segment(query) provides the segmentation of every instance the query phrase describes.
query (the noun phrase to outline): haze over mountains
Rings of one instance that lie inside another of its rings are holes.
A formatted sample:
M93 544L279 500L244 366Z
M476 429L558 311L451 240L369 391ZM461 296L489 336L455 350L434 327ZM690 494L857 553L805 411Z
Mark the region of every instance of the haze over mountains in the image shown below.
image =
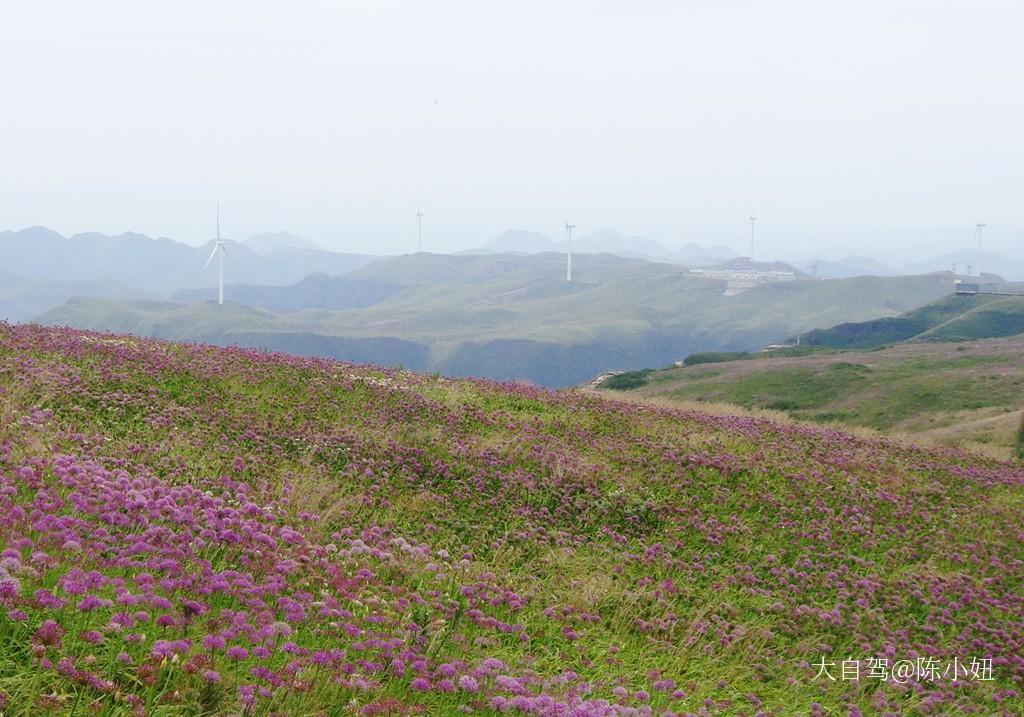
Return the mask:
M934 257L920 257L908 262L889 264L869 256L852 255L839 258L789 261L791 265L804 272L826 278L845 278L864 275L883 276L908 275L950 270L955 263L959 273L966 273L969 267L974 271L979 267L1011 280L1024 280L1024 260L1015 260L999 253L965 247ZM573 251L583 253L611 253L616 255L682 263L694 267L712 266L739 256L737 252L725 245L705 246L691 242L673 250L656 241L644 237L624 235L609 228L574 238ZM566 252L568 243L563 239L556 240L543 233L511 228L477 249L468 252L485 253L513 252L517 253ZM787 261L785 256L775 258Z
M132 232L111 236L98 233L80 233L67 238L45 227L37 226L15 231L0 231L0 269L29 279L109 280L167 295L179 290L216 285L216 272L202 269L212 247L210 242L195 246L163 237L155 238ZM292 284L307 275L318 272L339 275L359 268L382 256L332 251L293 233L282 231L254 235L240 242L229 240L229 281L275 285ZM830 260L788 262L800 270L826 277L907 275L949 270L955 262L961 274L978 267L1011 280L1024 280L1024 262L1001 254L967 248L901 265L890 265L869 256L851 256ZM706 268L737 257L737 253L726 245L706 246L691 241L674 250L647 238L604 229L573 238L574 253L606 253ZM511 228L475 249L465 250L462 254L566 252L565 238L555 239L540 232ZM786 256L771 256L785 262ZM758 260L769 258L759 252Z
M678 261L695 265L706 265L733 258L738 254L724 245L706 248L694 243L689 243L674 252L656 241L639 236L627 236L609 229L605 229L573 238L573 251L583 253L609 253L623 256ZM483 250L494 252L539 253L550 251L565 252L569 248L566 239L556 240L540 232L512 229L504 232L483 246Z
M300 236L284 231L256 234L249 237L243 242L247 248L260 254L267 255L283 250L292 249L303 249L315 251L324 251L325 249L319 245Z
M897 315L951 292L950 272L906 277L865 256L810 267L758 260L758 269L793 273L788 283L762 285L730 297L728 277L689 274L688 267L713 266L741 272L751 264L726 248L688 244L673 252L653 241L605 230L574 239L575 281L565 282L565 243L536 232L509 230L475 251L457 255L423 253L389 257L333 252L288 232L262 234L227 244L226 271L228 306L214 306L217 271L204 266L213 245L196 246L129 233L113 237L92 233L67 238L40 226L0 235L0 317L18 321L31 320L225 344L233 343L463 375L526 380L552 387L579 383L606 369L631 369L662 365L699 350L752 350L806 330ZM999 256L982 256L982 266L1013 268L1013 262Z
M214 286L217 280L215 269L203 270L212 247L212 242L196 247L165 238L154 239L140 234L128 233L117 236L107 236L97 233L79 234L68 238L44 227L32 227L17 231L0 232L0 268L22 278L40 281L76 281L107 282L154 295L168 296L181 289ZM228 241L229 275L232 280L271 285L281 285L293 283L312 273L343 274L363 266L377 257L324 251L303 240L280 235L263 235L244 242ZM8 314L8 318L28 318Z
M128 288L116 282L107 280L45 279L34 279L22 277L0 269L0 320L18 321L29 319L74 297L103 297L133 299L156 298L156 295L139 288Z

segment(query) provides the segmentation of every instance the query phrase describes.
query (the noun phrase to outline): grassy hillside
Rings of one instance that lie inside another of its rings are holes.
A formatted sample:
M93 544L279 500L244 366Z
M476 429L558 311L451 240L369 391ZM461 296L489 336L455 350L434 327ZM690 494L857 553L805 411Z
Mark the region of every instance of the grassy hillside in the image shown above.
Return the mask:
M284 316L239 314L239 309L204 305L139 307L115 302L73 302L38 317L44 323L130 332L141 335L277 348L313 355L326 343L340 348L332 357L439 371L448 375L473 375L505 380L525 380L550 387L578 384L607 369L633 369L668 363L697 350L752 350L796 332L846 321L893 316L949 293L949 283L936 276L809 281L764 286L736 296L723 296L724 283L690 275L677 266L604 255L582 255L576 263L573 283L564 282L564 257L558 254L475 256L416 254L378 262L349 275L349 280L403 288L369 307L349 311L306 310ZM405 346L401 353L372 353L373 346L390 347ZM347 347L359 347L360 354L346 353Z
M589 395L435 377L300 358L0 323L0 709L5 714L488 715L1019 714L1024 680L1024 470L957 452L912 449L826 430L608 401ZM915 660L934 658L901 682L870 676L868 659ZM861 681L841 680L843 660L858 661Z
M880 350L856 351L814 351L804 356L767 354L740 356L739 360L699 363L686 367L624 374L605 384L602 388L634 391L638 396L730 403L750 408L766 408L784 411L795 418L821 422L835 422L921 436L956 445L986 445L1009 457L1013 454L1024 405L1024 336L1009 339L951 343L908 343Z
M916 338L920 340L971 340L980 338L1008 336L1024 333L1024 295L1011 297L995 297L989 301L983 301L956 317L951 317L926 331Z
M381 301L402 289L400 285L374 280L362 280L324 274L312 274L293 284L285 286L272 286L240 284L231 284L225 287L226 294L236 303L279 313L292 313L309 309L343 310L365 308ZM208 302L217 300L218 290L215 286L204 289L181 290L173 295L173 300L180 302Z
M862 322L848 322L830 328L811 331L801 337L801 342L806 345L836 348L871 348L911 340L966 340L1013 335L1024 332L1024 296L977 295L973 296L949 296L896 317L885 317Z

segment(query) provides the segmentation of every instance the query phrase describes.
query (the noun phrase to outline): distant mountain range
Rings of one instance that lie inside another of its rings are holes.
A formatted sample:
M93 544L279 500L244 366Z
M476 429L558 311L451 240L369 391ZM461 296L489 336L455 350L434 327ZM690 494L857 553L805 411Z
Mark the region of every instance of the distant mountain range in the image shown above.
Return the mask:
M692 242L674 252L658 242L641 236L626 236L614 231L606 229L573 239L573 253L587 254L607 253L625 257L644 258L688 264L694 266L707 266L736 257L736 253L726 247L721 246L706 248ZM569 244L564 239L556 241L543 233L511 228L483 246L480 253L508 252L529 254L547 252L566 252Z
M489 253L501 252L524 253L540 253L550 251L558 251L559 244L549 237L538 232L515 229L511 229L504 232L482 247Z
M865 275L885 276L925 274L935 272L951 272L955 265L958 275L977 275L979 271L993 274L1010 281L1024 281L1024 261L1018 261L1001 254L965 248L926 260L908 263L898 267L890 266L869 257L851 256L832 261L826 260L796 262L795 266L804 272L824 278L841 278Z
M686 244L681 248L673 253L673 258L684 264L696 267L709 266L738 257L734 251L724 246L714 246L707 248L692 242Z
M905 265L902 273L926 273L936 271L951 271L954 263L959 274L967 274L970 267L970 273L975 274L982 272L995 274L1009 280L1020 281L1024 280L1024 261L1018 261L997 253L965 248L931 259Z
M0 320L15 322L25 321L74 297L105 297L119 299L156 299L155 295L142 289L126 287L114 282L103 280L45 279L29 279L0 270Z
M834 260L825 260L788 262L804 273L824 278L848 278L856 276L888 276L924 274L939 271L949 271L955 263L960 274L976 273L979 269L997 274L1006 280L1024 280L1024 261L1017 261L1000 254L966 248L929 259L900 266L891 266L870 257L849 256ZM736 252L725 246L706 247L691 242L676 250L671 250L656 241L638 236L626 236L612 230L603 230L574 239L573 250L577 253L605 253L679 263L698 268L716 266L739 256ZM565 252L568 246L564 240L556 240L542 233L513 228L503 233L480 248L466 253L490 253L509 252L518 253Z
M856 256L851 256L831 261L823 260L795 262L794 266L804 273L824 278L845 278L870 275L877 276L894 276L903 273L916 273L914 272L901 272L894 268L872 258Z
M203 267L212 249L212 242L196 248L164 237L155 239L134 232L111 237L96 233L80 234L67 238L45 227L33 227L17 231L0 232L0 265L8 272L27 279L113 282L121 286L165 296L182 289L216 285L216 270ZM261 251L254 251L248 243L228 242L228 276L230 281L276 285L291 284L312 273L344 274L380 258L375 256L330 252L304 246L286 246L290 240L274 235L277 239L259 239L254 243Z

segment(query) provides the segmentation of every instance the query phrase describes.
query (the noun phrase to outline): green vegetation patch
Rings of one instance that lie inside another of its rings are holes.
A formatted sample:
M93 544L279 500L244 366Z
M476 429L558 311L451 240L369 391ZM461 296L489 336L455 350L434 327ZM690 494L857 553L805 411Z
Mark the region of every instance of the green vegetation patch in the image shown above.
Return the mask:
M804 356L824 351L823 347L801 344L756 352L740 351L736 352L718 351L700 352L688 355L683 361L684 366L693 366L712 363L721 363L744 360L752 360L782 357L789 357Z
M870 348L899 343L918 338L947 340L956 339L965 340L1009 336L1024 333L1024 297L989 295L949 296L895 317L887 317L861 322L842 323L828 329L819 329L807 333L804 337L805 343L841 349Z
M602 388L614 390L632 390L646 385L650 376L655 371L652 369L643 369L645 370L627 372L613 376L605 380L602 384Z
M748 359L755 356L749 352L698 352L687 356L683 361L685 366L692 366L711 363L717 363Z
M700 385L700 399L730 402L749 407L762 407L788 411L811 409L826 405L838 395L868 381L871 368L858 364L839 362L831 365L820 371L802 367L759 372L737 377L727 382ZM673 394L693 397L686 388Z

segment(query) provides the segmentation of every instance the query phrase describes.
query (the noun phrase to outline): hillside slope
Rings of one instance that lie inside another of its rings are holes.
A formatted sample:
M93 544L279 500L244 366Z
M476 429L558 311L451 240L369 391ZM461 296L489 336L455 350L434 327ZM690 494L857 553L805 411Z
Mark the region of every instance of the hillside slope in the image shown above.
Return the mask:
M1007 458L1015 452L1024 408L1024 336L964 342L912 342L878 350L815 351L807 355L755 354L739 359L621 375L604 385L606 390L624 388L637 397L736 404L748 408L767 408L782 411L797 419L868 427L966 447L986 447Z
M697 350L750 350L797 332L847 321L892 316L948 294L950 286L939 276L881 278L872 277L827 281L802 281L762 286L736 296L723 296L725 282L694 276L677 266L607 255L581 255L575 263L573 283L564 281L564 257L558 254L467 256L422 254L377 261L343 278L373 286L402 286L400 290L362 309L341 311L312 309L283 316L267 316L255 332L251 319L226 306L219 314L207 305L176 306L178 333L154 330L165 326L166 307L141 307L124 302L75 301L37 317L44 323L274 349L282 348L308 355L321 354L326 343L339 348L330 357L442 372L449 375L528 381L551 387L577 384L608 368L629 369L666 364ZM349 354L346 346L387 348L402 344L411 351ZM226 294L229 301L245 296Z
M800 337L804 345L837 348L872 348L903 341L920 340L964 340L1009 336L1024 332L1024 296L980 295L952 295L895 317L886 317L860 322L848 322L826 329L813 330Z
M226 294L236 303L279 313L293 313L309 309L342 310L366 308L385 299L401 290L400 285L382 281L358 279L322 274L311 274L298 282L287 286L236 284L229 284L225 289ZM183 290L175 293L171 299L181 302L215 301L218 295L218 288Z
M0 631L0 704L9 716L85 710L107 714L500 714L546 715L745 714L1016 714L1024 681L1024 470L961 453L912 449L826 430L619 403L581 394L439 378L327 361L0 323ZM925 654L945 678L923 672L904 684L868 677L867 658L913 659ZM836 675L841 659L859 660L864 676L859 683L818 676L819 663Z

